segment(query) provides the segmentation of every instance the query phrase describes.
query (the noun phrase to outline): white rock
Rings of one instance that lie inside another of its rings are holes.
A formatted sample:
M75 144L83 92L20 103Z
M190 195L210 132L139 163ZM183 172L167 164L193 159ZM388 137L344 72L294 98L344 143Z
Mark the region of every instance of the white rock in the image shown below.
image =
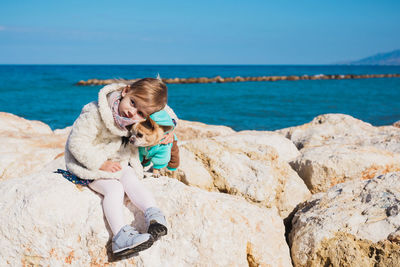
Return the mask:
M195 186L203 189L211 191L215 188L214 183L213 177L211 175L203 165L202 161L198 161L196 155L181 146L180 147L180 161L179 172L180 176L180 180L186 184L191 186ZM182 173L180 170L184 170Z
M348 115L340 114L324 114L316 117L309 123L300 126L292 127L276 131L293 141L298 148L299 149L324 145L333 144L367 146L373 146L377 148L390 151L396 153L400 153L400 129L393 126L389 126L375 127L370 124L354 118Z
M212 125L208 125L203 123L191 121L179 120L178 124L175 130L175 132L179 140L182 141L195 139L202 138L208 138L216 136L222 136L231 134L235 132L232 128L226 126Z
M67 136L68 136L72 128L72 126L67 127L62 129L56 129L54 130L54 134L58 135Z
M336 184L355 179L370 179L377 175L395 171L400 171L400 154L387 151L370 146L341 145L337 144L303 148L302 155L290 163L293 168L305 182L310 191L314 193L325 191Z
M1 132L12 132L21 136L25 136L31 134L52 134L51 128L46 124L42 122L34 120L27 120L10 113L0 112L0 126Z
M262 138L258 138L255 134L237 134L228 136L188 141L181 145L180 150L183 156L181 159L181 169L185 175L183 179L187 184L200 187L207 190L212 190L241 196L253 203L268 207L277 207L281 216L286 217L294 208L298 204L306 200L310 195L309 191L299 176L294 172L286 161L280 159L278 154L273 147L263 144ZM203 183L198 181L203 179Z
M265 131L240 131L240 132L226 136L217 138L217 140L221 140L225 139L228 142L242 142L244 141L248 143L253 143L259 145L267 145L272 147L278 152L280 159L284 160L288 162L294 159L300 155L300 153L292 141L288 139L281 134L275 132Z
M400 129L392 126L375 127L370 124L354 118L348 115L340 114L326 114L315 117L310 123L277 131L293 141L300 150L301 155L291 162L290 164L304 180L312 193L323 191L340 182L346 181L350 179L366 179L374 177L375 175L400 170Z
M399 266L400 260L400 172L394 172L365 181L352 181L336 185L326 192L313 195L311 199L299 206L297 211L292 221L292 229L289 235L292 259L296 267L297 266Z
M66 135L58 135L54 134L48 125L38 121L30 121L8 113L0 112L0 141L2 144L0 147L0 180L4 180L12 177L16 177L34 172L39 170L45 165L63 153L66 139Z
M145 185L153 192L160 207L165 212L169 226L169 233L147 250L140 252L139 256L115 262L112 266L287 266L291 266L288 246L285 241L283 223L276 210L257 207L237 197L224 194L207 192L193 187L189 187L173 179L163 177L158 179L149 178L144 180ZM61 175L43 171L27 177L9 179L0 183L0 222L0 248L0 266L17 266L21 265L54 266L70 265L74 266L107 265L109 260L107 253L111 236L103 215L100 196L86 187L79 188L66 180ZM131 223L135 215L134 225L141 231L145 231L143 215L126 199L127 207L124 211L127 223Z

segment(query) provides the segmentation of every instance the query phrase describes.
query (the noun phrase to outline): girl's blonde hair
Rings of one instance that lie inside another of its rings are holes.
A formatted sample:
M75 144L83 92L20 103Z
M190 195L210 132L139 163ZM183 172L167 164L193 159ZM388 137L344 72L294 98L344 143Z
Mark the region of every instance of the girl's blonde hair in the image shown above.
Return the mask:
M134 99L137 109L143 112L146 117L150 115L155 112L159 111L163 109L167 103L167 86L164 84L159 76L156 78L144 78L137 81L127 86L127 95L131 96Z

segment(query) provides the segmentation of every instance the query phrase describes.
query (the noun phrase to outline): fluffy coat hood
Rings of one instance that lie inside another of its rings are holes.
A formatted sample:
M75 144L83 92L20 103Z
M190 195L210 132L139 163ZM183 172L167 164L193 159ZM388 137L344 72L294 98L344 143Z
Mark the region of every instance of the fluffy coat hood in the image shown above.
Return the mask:
M116 91L122 91L122 89L127 85L122 83L118 83L116 84L111 84L104 87L99 91L98 96L98 106L100 115L104 123L107 128L111 133L122 137L123 136L128 136L130 131L126 130L120 129L116 124L114 120L111 107L109 106L108 95Z

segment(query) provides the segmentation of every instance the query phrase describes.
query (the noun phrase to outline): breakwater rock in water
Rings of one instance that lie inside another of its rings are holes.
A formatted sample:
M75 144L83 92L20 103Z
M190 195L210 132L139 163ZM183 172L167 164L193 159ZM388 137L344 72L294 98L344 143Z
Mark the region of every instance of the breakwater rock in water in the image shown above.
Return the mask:
M319 74L317 75L307 75L297 76L293 75L289 76L270 76L248 77L243 77L239 76L233 77L224 77L218 76L211 78L204 77L194 78L162 78L163 82L167 84L181 84L204 83L217 83L236 82L259 81L287 81L310 80L326 80L357 79L384 78L399 78L400 74L344 74L335 74L331 75ZM117 82L128 83L132 83L140 79L90 79L86 81L81 80L75 84L77 85L105 85Z

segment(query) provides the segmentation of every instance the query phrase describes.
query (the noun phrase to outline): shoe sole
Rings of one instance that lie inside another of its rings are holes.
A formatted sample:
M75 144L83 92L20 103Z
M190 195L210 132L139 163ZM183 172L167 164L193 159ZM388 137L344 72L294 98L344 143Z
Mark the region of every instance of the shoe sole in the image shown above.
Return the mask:
M155 222L151 222L148 231L148 233L151 234L155 241L156 240L158 239L162 236L166 235L168 231L167 230L166 226L163 225L159 223L154 221Z
M114 257L120 257L132 255L144 250L150 248L154 242L153 238L150 238L150 239L134 247L129 247L121 251L115 252L113 252Z

